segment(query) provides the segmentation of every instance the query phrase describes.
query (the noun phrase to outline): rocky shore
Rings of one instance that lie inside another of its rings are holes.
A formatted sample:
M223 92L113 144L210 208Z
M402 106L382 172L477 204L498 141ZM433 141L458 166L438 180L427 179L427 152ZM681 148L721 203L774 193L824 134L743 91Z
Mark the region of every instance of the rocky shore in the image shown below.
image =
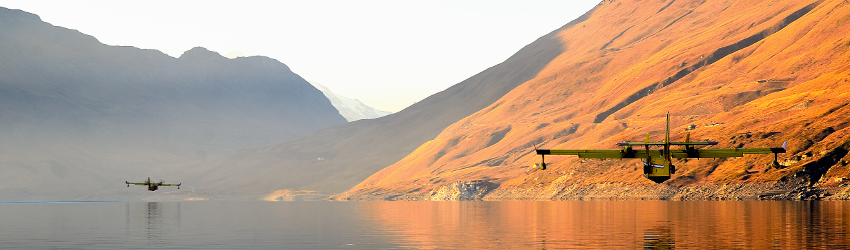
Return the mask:
M616 183L605 183L583 186L574 185L570 186L554 185L542 187L524 189L514 188L500 188L499 184L483 181L456 182L437 187L430 191L424 191L420 190L411 192L373 190L354 194L344 194L330 197L334 200L417 200L440 201L461 201L484 200L490 201L509 200L674 200L679 201L690 200L850 200L850 183L844 182L827 182L811 185L808 178L792 178L786 180L769 183L748 183L713 185L673 186L662 184L658 185L632 186Z

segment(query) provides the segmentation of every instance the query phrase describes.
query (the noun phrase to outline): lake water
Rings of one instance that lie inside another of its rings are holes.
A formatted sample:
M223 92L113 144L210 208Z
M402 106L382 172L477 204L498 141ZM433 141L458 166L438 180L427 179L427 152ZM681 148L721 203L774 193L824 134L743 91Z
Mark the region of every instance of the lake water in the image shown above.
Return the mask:
M744 201L520 201L498 202L349 202L307 201L283 202L191 201L187 202L126 202L0 203L0 249L11 249L575 249L696 248L735 249L845 249L850 247L850 202Z

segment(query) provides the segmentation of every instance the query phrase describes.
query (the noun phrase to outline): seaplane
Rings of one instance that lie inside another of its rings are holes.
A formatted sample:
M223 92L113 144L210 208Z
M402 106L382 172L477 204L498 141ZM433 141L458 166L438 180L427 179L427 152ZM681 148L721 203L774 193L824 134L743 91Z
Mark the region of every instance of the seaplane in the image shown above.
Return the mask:
M162 182L164 181L156 182L151 182L150 177L148 177L147 181L138 183L136 183L125 181L126 182L128 188L131 184L134 185L139 185L148 186L148 190L151 191L155 191L157 190L159 186L175 186L179 189L182 183L174 184L167 184Z
M718 149L698 149L694 146L705 146L718 145L717 141L691 141L689 132L686 136L684 142L670 142L669 113L668 111L665 137L663 142L650 142L650 137L648 133L644 142L635 142L627 141L615 143L619 146L623 146L622 150L596 150L574 149L539 149L535 148L537 154L541 156L541 163L535 164L542 170L546 170L545 155L576 155L580 158L615 159L623 159L636 158L643 159L643 173L646 178L656 183L662 183L670 179L672 174L676 173L676 167L672 164L673 159L692 158L713 158L742 157L746 154L774 154L774 159L771 165L775 168L779 168L778 153L786 153L787 141L779 148L740 148ZM671 146L683 146L683 149L671 149ZM653 149L649 147L661 147L661 149ZM638 148L643 145L643 149Z

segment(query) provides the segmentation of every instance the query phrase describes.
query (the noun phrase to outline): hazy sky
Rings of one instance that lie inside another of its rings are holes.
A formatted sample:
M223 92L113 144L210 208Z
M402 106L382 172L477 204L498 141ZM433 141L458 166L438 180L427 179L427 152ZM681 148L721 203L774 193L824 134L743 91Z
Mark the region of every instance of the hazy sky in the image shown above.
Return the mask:
M38 15L45 21L55 25L78 30L98 38L102 43L160 50L176 58L193 47L199 46L224 54L237 50L247 55L263 55L279 60L305 79L328 86L335 93L360 100L378 109L395 112L503 61L527 44L585 13L599 2L566 0L486 1L401 1L346 0L260 1L72 1L0 0L0 6L13 9L21 9Z

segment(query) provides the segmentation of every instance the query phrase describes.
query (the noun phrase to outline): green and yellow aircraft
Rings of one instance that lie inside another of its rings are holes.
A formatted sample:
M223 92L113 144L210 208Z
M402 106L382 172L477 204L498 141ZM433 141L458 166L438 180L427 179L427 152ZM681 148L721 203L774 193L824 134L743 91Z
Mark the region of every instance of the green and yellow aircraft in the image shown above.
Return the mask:
M134 185L141 185L148 186L148 190L151 191L155 191L157 190L159 186L175 186L179 189L182 183L176 184L166 184L162 182L164 181L156 182L152 182L150 181L150 177L148 177L147 181L146 181L142 183L133 183L126 181L125 182L128 188L131 184Z
M745 154L774 154L773 167L779 168L778 153L786 153L787 141L779 148L742 148L720 149L696 149L695 146L701 145L706 146L719 144L714 141L690 141L690 133L687 134L684 142L670 142L669 117L668 111L665 138L663 142L649 142L650 137L648 133L644 142L632 142L628 141L616 143L617 146L623 146L623 150L543 149L536 149L537 154L541 156L541 163L535 164L542 170L546 170L545 155L576 155L580 158L613 158L617 159L630 158L638 158L643 159L645 177L657 183L661 183L670 179L671 174L675 174L676 169L672 162L672 158L712 158L741 157ZM684 146L684 149L670 149L672 145ZM649 146L662 146L661 150L651 150ZM635 150L632 146L644 146L644 150Z

